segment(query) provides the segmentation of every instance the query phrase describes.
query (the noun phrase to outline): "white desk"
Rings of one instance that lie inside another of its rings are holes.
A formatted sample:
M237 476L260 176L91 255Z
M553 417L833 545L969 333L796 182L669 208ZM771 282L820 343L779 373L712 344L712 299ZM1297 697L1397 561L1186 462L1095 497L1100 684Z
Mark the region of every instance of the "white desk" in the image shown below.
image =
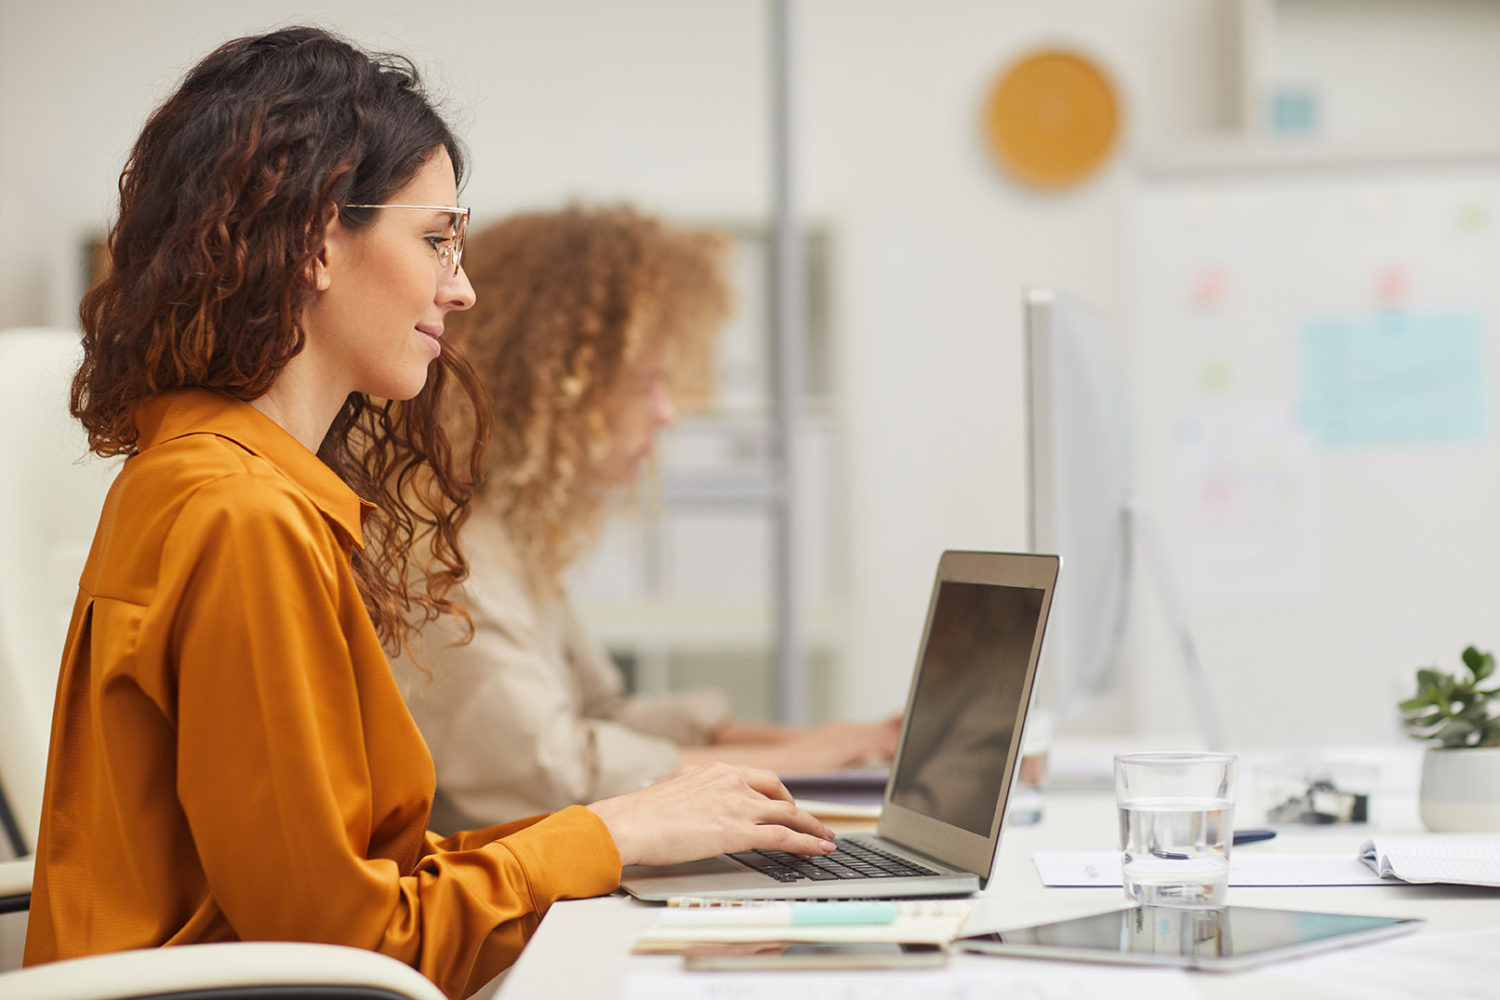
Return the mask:
M555 904L497 993L500 1000L525 1000L537 997L618 997L630 972L677 970L682 960L677 956L630 956L633 939L654 919L655 909L620 895ZM1031 861L1035 850L1094 850L1112 848L1117 824L1112 795L1102 792L1049 792L1043 821L1036 826L1007 828L988 889L975 898L966 932L1001 929L1117 908L1123 903L1120 889L1047 888L1041 884ZM1232 904L1425 918L1429 924L1417 934L1500 927L1500 895L1495 890L1454 886L1394 885L1305 888L1230 888ZM1326 993L1305 982L1280 973L1276 963L1240 973L1193 973L1190 980L1203 997L1297 1000L1325 997ZM1273 841L1240 847L1241 851L1353 852L1370 833L1354 826L1343 831L1283 832ZM1415 807L1391 802L1383 830L1415 832ZM949 966L993 968L995 963L1038 965L1037 960L1005 959L954 952ZM1490 983L1499 998L1500 979Z

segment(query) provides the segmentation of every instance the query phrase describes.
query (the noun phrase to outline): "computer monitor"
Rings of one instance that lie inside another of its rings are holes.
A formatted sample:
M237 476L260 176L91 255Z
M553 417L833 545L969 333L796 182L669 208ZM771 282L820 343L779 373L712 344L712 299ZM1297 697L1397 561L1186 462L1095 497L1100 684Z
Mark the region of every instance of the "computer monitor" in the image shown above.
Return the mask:
M1076 715L1107 695L1119 683L1130 604L1134 533L1131 522L1133 474L1129 404L1120 338L1115 328L1088 303L1051 288L1028 288L1024 294L1030 465L1030 543L1034 552L1055 553L1063 558L1063 582L1057 590L1038 686L1049 692L1057 719Z

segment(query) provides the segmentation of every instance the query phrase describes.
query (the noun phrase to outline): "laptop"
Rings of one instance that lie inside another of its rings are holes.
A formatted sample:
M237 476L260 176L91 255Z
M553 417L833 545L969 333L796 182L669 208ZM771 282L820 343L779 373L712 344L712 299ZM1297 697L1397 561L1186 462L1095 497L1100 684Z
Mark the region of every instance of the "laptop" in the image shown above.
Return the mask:
M883 796L876 833L840 836L836 852L810 860L778 851L748 851L667 867L629 866L622 871L621 888L637 898L656 902L679 896L734 898L886 898L965 895L985 887L997 850L1010 786L1019 757L1023 727L1060 563L1055 555L946 551L940 558L897 748Z

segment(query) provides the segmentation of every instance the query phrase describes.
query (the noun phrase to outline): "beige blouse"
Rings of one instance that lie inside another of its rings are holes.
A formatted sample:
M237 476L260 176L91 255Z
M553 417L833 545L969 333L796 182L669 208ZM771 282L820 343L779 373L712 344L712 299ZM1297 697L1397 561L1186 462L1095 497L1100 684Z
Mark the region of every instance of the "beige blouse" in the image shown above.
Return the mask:
M410 709L428 743L437 772L438 789L429 826L441 832L506 821L626 792L670 774L678 765L678 746L707 744L731 713L722 692L698 690L657 697L625 696L622 674L600 645L589 636L566 598L540 602L529 593L498 513L480 503L463 529L462 546L471 563L471 576L456 594L472 616L476 636L468 645L452 645L458 629L451 623L429 628L414 657L395 664Z

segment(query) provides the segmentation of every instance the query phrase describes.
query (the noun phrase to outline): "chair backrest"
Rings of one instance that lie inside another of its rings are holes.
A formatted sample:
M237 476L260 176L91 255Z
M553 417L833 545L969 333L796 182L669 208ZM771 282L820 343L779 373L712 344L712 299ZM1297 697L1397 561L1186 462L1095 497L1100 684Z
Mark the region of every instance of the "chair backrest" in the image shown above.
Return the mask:
M79 334L72 329L0 329L0 519L0 787L27 847L34 849L39 820L56 680L78 583L107 490L120 463L89 456L84 430L68 411L69 383L81 357Z

